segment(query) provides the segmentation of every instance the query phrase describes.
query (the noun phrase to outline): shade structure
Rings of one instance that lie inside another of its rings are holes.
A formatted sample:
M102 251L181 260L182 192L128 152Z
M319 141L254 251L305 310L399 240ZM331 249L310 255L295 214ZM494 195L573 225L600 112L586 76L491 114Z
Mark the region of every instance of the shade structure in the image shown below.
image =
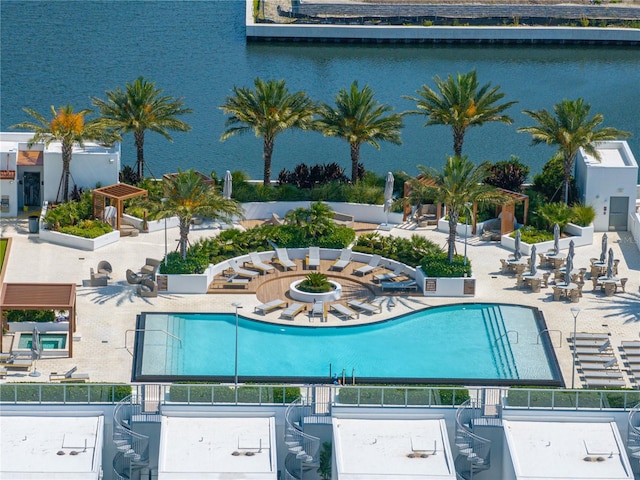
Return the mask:
M230 199L231 198L232 190L232 178L231 171L227 170L224 177L223 193L223 197L226 199Z
M535 276L537 272L536 265L536 260L537 250L536 245L533 245L531 249L530 266L530 275Z
M608 251L607 268L606 276L610 279L613 278L614 257L613 251L611 247Z
M554 226L554 231L553 229L554 235L554 243L553 248L554 254L558 255L560 248L559 249L560 232L560 228L557 222Z
M602 239L602 245L600 257L600 262L604 264L605 259L606 259L608 243L608 238L606 233L604 233Z
M571 283L571 273L573 269L573 256L569 255L568 255L566 260L565 269L565 284L568 285Z
M521 235L520 230L517 230L515 236L514 256L515 260L520 260L522 256L521 251L520 253Z

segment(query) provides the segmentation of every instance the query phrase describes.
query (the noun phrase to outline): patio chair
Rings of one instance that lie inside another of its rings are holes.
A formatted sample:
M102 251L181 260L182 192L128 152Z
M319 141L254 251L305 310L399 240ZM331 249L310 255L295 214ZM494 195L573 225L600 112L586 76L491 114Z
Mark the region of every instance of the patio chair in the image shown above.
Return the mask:
M620 287L623 293L626 293L625 286L626 288L626 283L628 282L628 278L620 278Z
M286 308L281 314L281 318L285 318L289 319L294 320L297 315L307 308L305 305L300 303L293 303Z
M107 286L108 284L108 278L106 274L98 273L97 274L91 266L90 271L89 287L90 286L94 287L99 286Z
M319 316L320 316L321 322L326 320L326 310L324 302L320 301L313 303L312 309L309 314L309 320L312 321L314 317Z
M143 265L140 270L140 273L149 277L153 280L155 280L155 277L161 263L161 260L146 257L145 265Z
M265 274L275 271L275 267L267 264L262 261L258 253L259 252L250 252L249 254L250 258L250 262L246 262L245 265L250 268L252 268L259 271L260 273Z
M271 218L265 221L264 225L271 225L276 226L283 225L285 224L285 220L280 217L275 213L271 213Z
M608 387L621 388L626 386L626 382L620 378L620 380L614 379L586 379L586 384L587 388L599 388Z
M381 260L381 255L373 254L368 264L353 270L352 274L363 276L370 273L374 271L378 268L379 263Z
M347 319L359 318L359 313L356 311L348 307L338 303L334 304L331 304L329 308L330 311L334 311L338 315L340 315Z
M140 297L147 298L158 297L158 287L157 283L153 280L149 278L144 278L140 284L137 288L137 292Z
M237 276L253 278L259 275L259 272L245 269L240 267L236 259L234 258L228 260L228 264L229 266Z
M66 378L71 378L71 377L77 370L77 366L73 366L69 371L63 373L53 372L50 373L49 378L50 381L57 381Z
M584 371L591 371L618 370L618 359L614 357L605 362L599 363L581 363L580 368Z
M400 276L404 273L405 266L401 264L397 264L392 272L385 273L374 275L374 282L378 282L387 281L395 279Z
M111 265L109 262L105 261L100 261L97 266L97 270L96 268L98 274L102 274L108 277L112 274L113 270Z
M610 338L608 333L597 333L581 332L577 332L575 338L576 338L576 342L580 340L586 340L599 341L603 342ZM571 336L570 339L573 340L573 336Z
M264 315L275 309L287 307L288 303L280 299L276 299L271 301L255 307L253 312L258 312Z
M605 342L600 345L594 345L593 347L585 346L574 346L575 350L578 355L588 355L592 354L599 355L605 352L613 350L611 345L610 340L606 340Z
M288 252L286 248L275 248L276 257L271 261L280 265L284 270L297 269L297 264L289 259Z
M351 249L346 248L342 250L340 256L329 268L329 270L337 270L342 271L351 261L351 253L352 253Z
M306 257L306 262L307 268L316 268L320 267L320 251L319 247L309 247L308 253Z
M5 379L7 376L8 370L4 367L0 367L0 379Z
M418 286L415 280L410 280L402 282L381 282L381 286L382 290L393 290L398 291L398 290L402 291L411 290L417 291Z
M0 364L0 368L5 368L8 370L29 370L32 366L32 360L27 358L17 358L14 354L4 363Z
M140 284L144 278L145 277L134 272L130 269L126 269L126 278L128 283L133 285Z
M361 310L370 314L381 313L382 310L380 306L372 304L371 303L357 300L351 300L346 303L350 307L357 310Z

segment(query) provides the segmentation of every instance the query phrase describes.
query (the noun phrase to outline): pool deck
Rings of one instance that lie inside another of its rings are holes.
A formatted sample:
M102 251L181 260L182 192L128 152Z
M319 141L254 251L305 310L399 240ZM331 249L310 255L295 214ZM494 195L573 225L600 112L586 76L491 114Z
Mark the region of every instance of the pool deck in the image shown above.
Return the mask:
M309 325L309 316L301 314L293 321L279 319L281 309L264 315L254 313L254 307L267 301L271 293L258 289L256 294L229 292L205 295L161 294L155 298L141 298L136 293L136 287L126 282L125 273L127 269L138 270L145 262L146 257L162 258L165 250L164 231L123 238L118 242L93 252L77 250L42 242L36 234L29 234L26 217L2 220L1 235L14 238L4 282L68 282L77 284L78 327L74 347L74 358L44 358L37 361L37 368L42 374L38 381L48 381L49 373L66 371L75 366L78 372L89 373L92 382L131 382L132 355L128 352L132 347L136 316L141 312L233 312L232 302L239 302L244 306L239 312L245 317L287 324ZM427 307L469 302L479 303L486 302L516 304L537 307L543 312L548 328L563 332L561 345L557 333L551 337L566 384L571 382L572 351L567 342L573 331L572 307L580 307L577 332L609 333L618 358L622 358L618 349L621 340L639 340L640 327L640 301L639 288L640 254L629 232L608 232L609 245L620 260L619 277L629 277L625 292L608 298L599 292L592 292L590 281L585 284L584 295L578 304L553 300L552 288L544 288L538 293L516 289L514 276L500 274L500 258L506 258L510 252L494 242L484 242L474 237L469 240L467 250L477 282L475 298L430 298L414 295L377 296L368 289L353 293L371 299L382 307L382 313L374 315L361 314L359 320L342 320L332 314L328 317L327 325L364 323L384 320ZM418 228L413 224L402 224L390 232L380 231L381 235L409 236L417 234L444 246L447 235L434 227ZM96 268L100 260L110 261L114 271L107 287L84 287L83 280L89 279L89 268ZM595 233L593 245L576 248L575 268L588 267L590 257L599 257L602 233ZM204 224L193 228L189 241L218 234L219 230ZM10 371L6 379L0 382L35 381L25 373ZM171 228L168 235L170 252L175 248L179 229ZM628 386L638 388L621 364ZM7 349L10 340L6 335L3 339L3 352ZM457 245L457 251L462 254L464 246L461 238ZM576 387L583 383L576 372ZM361 224L359 233L367 229ZM349 268L344 276L351 276Z

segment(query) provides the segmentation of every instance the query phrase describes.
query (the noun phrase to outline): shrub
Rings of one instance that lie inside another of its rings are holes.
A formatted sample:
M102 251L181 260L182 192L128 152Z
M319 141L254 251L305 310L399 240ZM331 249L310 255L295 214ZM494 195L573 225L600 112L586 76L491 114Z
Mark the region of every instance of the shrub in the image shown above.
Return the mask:
M546 201L551 202L561 200L563 193L562 188L564 176L563 169L563 160L561 156L555 156L544 165L541 173L534 176L533 183L533 190L540 193L545 197ZM570 203L577 195L575 181L572 177L569 188L569 197Z
M82 220L76 225L72 225L59 228L58 232L85 238L96 238L111 232L114 229L109 225L103 222L95 220Z
M582 227L585 227L589 225L594 221L596 214L595 210L592 206L588 205L580 204L575 204L571 207L572 213L572 223Z
M553 240L554 236L553 233L547 230L539 230L532 226L525 226L519 229L521 235L521 240L528 244L533 244ZM511 237L515 237L515 231L510 234Z
M54 322L56 317L54 310L7 310L2 313L4 313L8 322Z
M502 161L497 162L489 167L489 176L485 179L485 183L501 188L518 192L520 191L530 172L530 168L521 162L518 156L512 155L510 160Z
M551 230L557 223L562 230L565 226L572 221L574 215L570 207L561 202L556 202L554 203L547 203L540 206L536 211L536 215L543 220L547 229Z
M328 280L327 276L321 273L317 272L312 272L307 274L304 280L299 284L297 288L302 291L312 293L325 293L330 291L335 288Z
M424 258L421 264L421 266L427 277L448 278L456 278L465 276L470 276L472 271L470 262L468 258L467 259L466 265L464 265L464 257L461 255L454 255L453 262L449 263L447 253L443 253L438 255L431 255Z

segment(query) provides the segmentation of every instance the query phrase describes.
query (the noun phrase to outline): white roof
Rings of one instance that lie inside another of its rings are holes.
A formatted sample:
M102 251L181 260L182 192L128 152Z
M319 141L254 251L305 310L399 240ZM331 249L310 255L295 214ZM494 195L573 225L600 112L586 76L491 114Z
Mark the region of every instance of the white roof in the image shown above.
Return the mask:
M597 159L592 155L588 154L582 147L580 151L586 165L600 167L638 167L635 159L626 141L607 141L594 144L601 159Z
M234 412L233 416L162 416L158 472L158 480L211 480L226 479L277 480L277 463L275 433L275 417L256 414L249 416L241 416Z
M577 480L600 479L614 480L634 478L616 423L612 421L588 422L572 422L564 418L563 421L535 421L503 420L505 434L517 480Z
M438 419L415 416L405 417L399 418L333 418L333 434L338 480L410 480L452 480L456 478L454 464L444 419Z
M65 480L95 480L99 478L102 467L103 429L103 415L81 416L64 416L57 412L56 416L20 416L4 415L0 416L0 478L15 480L32 479Z

